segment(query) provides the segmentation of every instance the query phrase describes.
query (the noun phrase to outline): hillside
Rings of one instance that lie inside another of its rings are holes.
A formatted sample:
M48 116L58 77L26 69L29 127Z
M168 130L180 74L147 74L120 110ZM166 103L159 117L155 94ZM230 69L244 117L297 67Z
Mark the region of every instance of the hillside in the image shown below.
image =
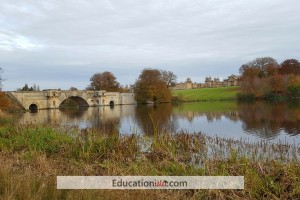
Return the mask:
M178 99L184 101L191 101L189 102L196 101L217 101L234 100L237 98L237 94L239 91L240 87L236 86L231 86L233 87L228 87L208 88L195 89L185 90L176 90L172 91L173 96Z

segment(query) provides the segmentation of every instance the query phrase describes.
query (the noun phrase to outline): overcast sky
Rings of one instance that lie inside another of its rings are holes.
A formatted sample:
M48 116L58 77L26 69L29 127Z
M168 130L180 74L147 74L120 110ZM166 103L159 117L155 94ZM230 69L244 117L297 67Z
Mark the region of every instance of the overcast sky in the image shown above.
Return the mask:
M83 89L90 84L89 79L95 73L107 71L111 71L122 85L134 83L143 68L149 67L173 71L178 77L178 81L184 81L189 77L196 82L203 82L206 76L225 78L232 74L238 74L238 70L241 65L258 57L270 56L276 59L279 63L288 58L294 58L300 60L300 0L160 0L45 0L41 1L31 0L0 0L0 67L4 69L2 77L6 79L3 90L14 90L21 87L26 83L39 85L41 89L55 88L68 89L72 86Z

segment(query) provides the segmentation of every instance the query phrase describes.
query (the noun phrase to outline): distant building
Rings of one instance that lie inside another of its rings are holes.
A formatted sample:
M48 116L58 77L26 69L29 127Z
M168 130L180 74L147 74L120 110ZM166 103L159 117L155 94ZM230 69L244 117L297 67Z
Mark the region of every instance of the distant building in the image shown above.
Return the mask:
M205 82L203 86L204 87L221 87L223 86L223 82L221 82L219 78L215 78L213 79L210 77L206 77Z
M193 83L191 79L190 78L186 78L188 79L184 82L179 83L177 84L173 87L171 88L174 90L180 90L193 89L197 88L197 83Z
M221 82L219 78L211 78L210 76L205 78L205 82L203 83L198 83L194 82L194 84L190 78L189 78L184 82L179 83L172 87L171 89L174 90L182 90L193 89L204 88L219 87L238 86L240 83L239 79L240 77L236 75L231 75L226 79L225 79L222 81Z
M235 75L232 75L227 78L229 79L224 79L223 84L225 86L238 86L240 83L239 84L240 80L239 82L239 77Z

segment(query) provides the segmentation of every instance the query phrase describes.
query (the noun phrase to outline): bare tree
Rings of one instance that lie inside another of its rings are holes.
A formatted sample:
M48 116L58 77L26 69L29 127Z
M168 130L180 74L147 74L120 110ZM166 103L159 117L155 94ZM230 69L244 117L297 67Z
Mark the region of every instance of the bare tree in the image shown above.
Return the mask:
M270 57L260 57L262 58L257 58L241 66L243 67L240 68L240 72L243 76L245 75L244 72L246 72L248 70L254 71L258 70L259 72L259 74L258 74L260 78L265 77L267 77L274 74L274 71L277 71L279 67L279 66L276 60Z
M280 64L279 73L282 74L289 74L300 75L300 62L296 59L288 59L284 61L283 61L281 65Z
M166 83L167 87L173 86L175 85L177 81L177 77L173 72L169 71L161 70L161 73L163 81Z

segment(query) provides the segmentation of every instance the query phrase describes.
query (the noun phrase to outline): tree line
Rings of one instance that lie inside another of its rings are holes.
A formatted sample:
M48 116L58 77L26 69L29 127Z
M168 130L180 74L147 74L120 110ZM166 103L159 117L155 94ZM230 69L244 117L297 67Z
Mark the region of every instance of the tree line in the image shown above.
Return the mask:
M240 98L254 99L266 99L282 97L300 97L300 64L298 60L294 59L288 59L284 61L280 64L273 58L269 57L263 57L261 58L257 58L247 63L242 65L239 70L241 75L241 93Z
M257 58L241 66L239 70L240 74L240 83L241 91L239 95L239 99L266 99L282 97L300 97L300 64L298 60L294 59L288 59L279 64L273 57L260 57L262 58ZM135 94L136 102L145 103L153 103L170 102L172 98L170 87L176 84L177 77L173 72L149 68L145 68L141 73L135 83L130 88ZM125 91L116 80L113 74L109 72L103 72L105 73L96 74L90 79L91 84L89 89L94 89L98 90L101 89L109 91Z
M40 89L39 85L33 84L33 86L29 87L27 83L25 83L25 85L21 88L17 88L17 91L40 91Z
M128 86L124 87L119 83L114 75L110 72L106 71L102 73L97 73L93 75L90 79L90 85L86 88L89 90L104 90L114 92L123 92L134 91L137 102L142 103L147 103L151 102L152 103L170 102L172 97L170 87L176 85L177 76L173 72L169 71L155 69L149 68L145 68L141 73L135 83L129 87Z

